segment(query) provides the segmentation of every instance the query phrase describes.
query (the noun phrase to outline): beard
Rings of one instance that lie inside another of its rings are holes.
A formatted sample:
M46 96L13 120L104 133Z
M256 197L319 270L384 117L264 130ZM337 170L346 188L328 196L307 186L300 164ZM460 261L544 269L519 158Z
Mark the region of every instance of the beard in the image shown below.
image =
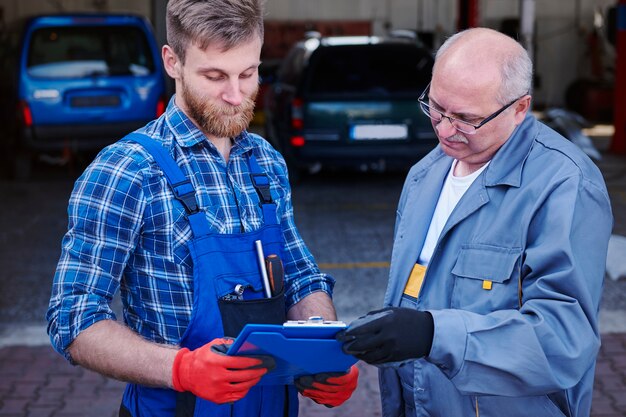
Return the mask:
M211 103L209 99L191 90L183 78L181 81L182 87L181 92L191 119L198 125L205 135L221 138L233 138L237 136L246 129L253 118L254 114L255 100L258 93L258 85L250 96L243 96L243 101L240 105L236 106L225 104L220 105Z

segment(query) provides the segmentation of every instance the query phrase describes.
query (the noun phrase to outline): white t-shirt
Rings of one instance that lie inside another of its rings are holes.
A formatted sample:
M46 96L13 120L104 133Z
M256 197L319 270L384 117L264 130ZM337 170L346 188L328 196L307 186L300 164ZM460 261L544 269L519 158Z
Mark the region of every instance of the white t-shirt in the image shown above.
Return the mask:
M447 176L440 194L438 202L433 215L423 247L418 259L418 263L425 266L429 263L440 235L451 213L463 195L469 188L474 181L489 164L488 162L476 171L466 176L460 177L454 176L453 173L457 163L455 159Z

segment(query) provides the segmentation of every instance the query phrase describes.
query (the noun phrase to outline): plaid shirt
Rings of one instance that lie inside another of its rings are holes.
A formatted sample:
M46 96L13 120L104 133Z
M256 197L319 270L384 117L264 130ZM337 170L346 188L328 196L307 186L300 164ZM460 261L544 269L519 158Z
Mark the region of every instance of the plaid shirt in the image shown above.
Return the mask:
M65 350L81 331L100 320L116 318L110 307L114 294L120 289L124 307L124 320L131 328L150 340L161 343L177 344L189 324L193 305L193 267L187 244L193 236L183 208L175 199L160 168L143 147L135 143L122 140L104 149L76 182L68 207L69 227L62 243L62 251L55 275L47 317L49 335L56 350L70 359ZM138 131L151 137L165 146L196 189L196 197L214 232L222 234L232 234L256 230L264 224L258 196L248 176L247 156L252 150L260 166L268 175L285 241L284 258L287 309L314 291L322 291L332 295L334 280L320 271L295 226L286 166L282 156L260 137L244 132L234 140L228 163L171 99L165 114Z

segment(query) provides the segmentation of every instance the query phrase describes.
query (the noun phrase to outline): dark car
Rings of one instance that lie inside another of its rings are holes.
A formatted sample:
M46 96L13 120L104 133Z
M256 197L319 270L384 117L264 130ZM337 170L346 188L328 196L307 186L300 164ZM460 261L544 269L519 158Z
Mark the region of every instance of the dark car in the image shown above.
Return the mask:
M265 96L268 90L276 80L276 74L281 62L282 61L274 59L275 60L263 60L258 70L259 74L259 90L256 98L254 119L251 122L252 124L262 126L265 124Z
M0 148L5 159L2 164L18 177L27 178L34 155L46 155L51 158L82 151L96 151L146 123L162 113L166 104L164 75L159 52L150 24L145 18L132 15L102 14L76 14L72 15L51 15L31 17L14 23L3 37L0 52L0 99L3 109L0 122Z
M295 177L299 172L307 169L311 171L328 166L380 170L393 167L406 168L430 151L437 143L430 121L419 109L418 98L430 80L433 61L432 52L413 38L399 37L312 37L296 44L287 55L279 69L276 81L266 95L265 109L267 138L285 157L290 167L290 174Z

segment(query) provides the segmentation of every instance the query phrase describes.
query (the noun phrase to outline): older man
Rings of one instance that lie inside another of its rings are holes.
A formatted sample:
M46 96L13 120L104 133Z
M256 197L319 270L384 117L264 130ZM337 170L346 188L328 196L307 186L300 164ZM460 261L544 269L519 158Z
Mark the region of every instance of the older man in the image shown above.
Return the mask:
M589 416L595 364L599 346L598 315L612 215L607 191L599 169L575 146L530 115L532 64L525 50L515 40L490 29L474 28L457 34L446 41L437 54L431 83L418 101L432 123L441 144L410 170L399 203L389 284L385 299L386 308L356 320L341 337L345 350L368 362L380 365L383 416Z

